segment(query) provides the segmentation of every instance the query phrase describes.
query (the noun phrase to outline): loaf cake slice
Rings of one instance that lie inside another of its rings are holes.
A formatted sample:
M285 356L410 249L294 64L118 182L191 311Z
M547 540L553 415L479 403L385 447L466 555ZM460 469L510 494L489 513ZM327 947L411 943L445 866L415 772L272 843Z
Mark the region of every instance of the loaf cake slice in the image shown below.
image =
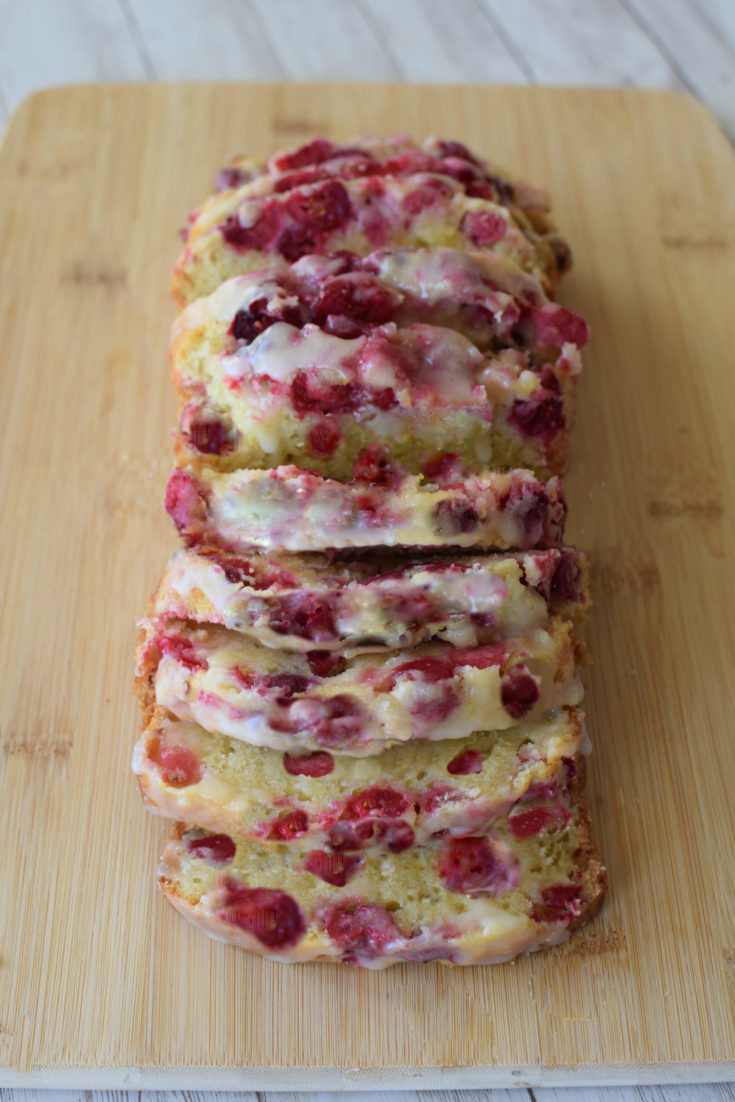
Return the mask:
M147 806L158 814L241 840L292 843L334 854L377 847L394 852L430 841L432 836L445 832L455 835L477 834L488 830L495 819L510 812L510 829L514 837L528 837L569 819L564 786L577 775L577 755L589 749L580 714L563 708L546 714L538 723L520 723L504 731L480 731L462 740L410 742L357 760L325 751L285 754L205 731L195 723L180 721L159 707L153 711L133 754L133 769Z
M449 548L515 550L543 549L560 546L566 510L559 477L542 482L529 471L493 472L453 482L451 471L439 470L430 479L396 473L378 457L365 456L360 478L345 483L296 466L230 472L196 471L189 467L174 469L166 490L165 506L186 546L209 545L238 553L245 551L313 551L391 547L414 549Z
M149 620L162 623L172 619L218 624L244 634L266 647L303 651L397 650L432 641L446 641L458 646L472 646L520 634L545 623L552 614L580 622L589 604L588 569L585 554L570 547L510 554L414 560L387 554L341 560L317 554L239 555L209 549L177 551L167 566L150 604Z
M166 897L181 913L211 936L278 961L339 961L377 969L402 961L439 961L452 964L486 964L510 960L518 955L563 941L572 929L596 913L604 895L606 875L590 837L589 822L579 781L569 793L569 821L549 823L542 832L526 837L515 837L509 817L497 819L488 833L474 837L445 838L394 853L374 849L355 854L326 854L292 845L261 845L178 825L165 850L159 870L159 882Z
M523 224L528 224L539 234L553 240L558 269L564 270L570 266L571 258L568 247L559 237L550 218L548 198L545 192L513 177L504 169L479 157L459 142L430 137L419 144L408 135L401 134L388 137L360 137L340 145L319 137L295 149L277 152L265 161L245 156L234 156L217 175L215 192L237 189L256 180L258 194L272 194L306 183L314 183L324 179L382 175L404 176L424 172L449 176L463 184L467 194L485 198L509 206Z
M484 183L455 177L447 158L431 156L424 160L363 161L366 173L356 173L344 162L333 161L331 172L326 159L316 173L282 173L276 181L269 173L212 196L189 220L186 247L173 272L172 291L179 306L210 293L228 278L275 263L285 266L309 253L349 251L363 255L379 248L416 247L450 247L465 250L487 250L510 257L551 291L569 262L569 250L556 233L538 227L507 193L501 201L502 187L495 186L487 173ZM467 172L483 174L483 169L466 161Z
M579 704L582 693L575 666L575 643L570 622L553 618L544 628L535 628L521 636L472 648L455 648L448 644L430 644L397 655L365 654L347 657L331 652L285 652L260 646L241 634L220 627L175 621L150 626L139 643L137 668L141 695L147 707L155 701L181 719L194 721L206 729L257 745L290 751L325 749L357 756L377 753L393 744L413 739L463 738L477 730L508 728L522 719L538 719L550 708Z
M368 258L306 256L288 271L269 270L231 279L181 313L174 327L171 346L172 374L183 404L177 450L179 464L228 470L298 464L343 481L359 475L366 455L379 457L397 471L431 475L438 468L450 466L454 480L489 469L529 468L542 477L562 473L573 416L572 398L587 330L583 321L561 306L548 302L532 279L525 280L524 292L534 305L498 289L503 279L510 286L524 281L506 273L515 266L492 257L490 265L448 249L379 254Z

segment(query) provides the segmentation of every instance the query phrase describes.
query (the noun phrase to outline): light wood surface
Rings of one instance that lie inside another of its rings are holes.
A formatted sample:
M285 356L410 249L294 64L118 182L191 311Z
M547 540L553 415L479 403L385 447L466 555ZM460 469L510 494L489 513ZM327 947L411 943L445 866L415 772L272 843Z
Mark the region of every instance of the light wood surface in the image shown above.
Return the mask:
M706 112L687 98L656 93L400 87L93 87L50 92L30 100L15 119L0 156L1 311L6 415L1 457L4 683L1 709L5 905L0 912L0 1082L8 1085L251 1088L470 1086L723 1079L735 1071L734 813L729 788L735 762L731 709L733 643L728 572L732 530L735 398L727 355L735 223L733 153ZM575 246L576 267L562 294L594 326L569 476L570 538L591 551L596 579L587 712L595 749L590 765L590 806L612 884L602 916L562 948L492 970L400 966L383 975L323 967L279 968L207 941L164 906L152 877L165 826L142 812L127 768L138 718L129 691L133 622L175 541L161 506L173 409L165 362L168 271L177 251L173 229L206 190L218 161L238 148L264 152L315 131L336 135L398 128L457 135L551 189L559 222Z

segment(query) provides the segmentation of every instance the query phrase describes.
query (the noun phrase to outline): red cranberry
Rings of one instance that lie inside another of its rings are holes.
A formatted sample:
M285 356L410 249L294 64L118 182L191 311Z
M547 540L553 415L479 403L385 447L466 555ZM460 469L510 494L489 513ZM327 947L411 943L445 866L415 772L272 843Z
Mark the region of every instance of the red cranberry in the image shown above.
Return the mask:
M229 876L224 883L225 896L222 907L218 912L219 918L252 934L266 947L274 949L285 948L297 943L305 932L306 924L298 906L291 896L279 890L263 888L249 888Z
M403 210L411 217L415 217L425 210L434 205L441 199L451 198L452 189L444 182L436 178L431 178L411 190L402 201L401 205Z
M407 823L403 821L381 823L376 824L378 840L391 852L401 852L413 846L415 842L415 834L413 828Z
M334 760L331 754L325 751L316 751L316 752L297 755L285 753L283 757L283 764L286 772L292 775L301 775L316 778L326 776L334 770Z
M364 860L362 857L338 853L328 854L324 851L314 850L309 853L304 863L305 870L326 882L338 887L344 886Z
M284 227L277 237L277 247L286 260L293 261L308 253L317 251L326 236L345 225L352 213L352 206L349 194L343 184L336 180L328 180L303 190L296 190L290 193L284 203L284 207L291 220L291 224Z
M473 893L482 892L497 896L509 889L509 870L496 851L485 838L452 838L443 843L438 862L439 874L445 885L452 891L463 893Z
M322 677L334 676L344 671L346 667L346 661L343 655L336 652L320 650L307 652L305 656L310 669L315 676Z
M154 745L151 750L151 759L157 766L162 779L170 787L179 788L198 783L202 777L202 767L200 761L192 751L185 747L169 744L163 740L159 740L158 745Z
M328 935L337 945L346 950L356 950L373 955L379 955L389 943L400 937L400 933L387 911L379 906L364 904L357 901L338 903L327 910L325 917L325 926Z
M451 157L460 158L472 164L477 165L480 163L474 155L463 144L456 141L448 140L440 140L438 144L438 148L441 158Z
M324 168L313 167L290 173L277 177L274 182L274 191L277 193L282 193L313 184L325 179L330 173Z
M555 800L558 796L558 784L553 780L533 782L526 790L521 798L524 802L532 800Z
M206 557L220 568L229 582L255 588L263 588L256 584L255 568L251 562L246 559L213 551L206 551Z
M441 486L447 487L460 482L466 473L466 469L458 453L444 453L438 455L423 467L423 474L429 481L434 482Z
M283 214L278 203L271 201L266 203L254 223L248 226L243 226L237 214L230 215L220 228L224 240L232 247L236 249L260 250L271 246L278 234L283 222Z
M377 817L392 819L398 818L411 806L411 802L406 794L390 787L371 786L360 793L347 799L341 818L349 820L373 818Z
M564 416L562 399L556 396L549 396L539 399L518 400L514 402L508 415L508 422L513 426L526 435L534 438L544 436L548 443L565 428L566 421Z
M322 138L317 138L299 147L295 150L275 155L271 160L271 166L278 173L294 171L308 166L320 164L334 156L337 151L332 142Z
M168 482L165 495L165 508L179 532L194 540L201 535L196 530L204 524L206 509L204 499L192 475L180 469L175 469Z
M159 635L156 640L158 647L162 654L172 658L178 663L193 672L200 669L208 669L208 663L205 658L198 657L192 640L183 635L175 633Z
M432 683L453 677L456 667L452 653L448 650L444 655L427 655L400 664L391 671L390 678L390 688L393 688L399 679L409 675L417 675L421 678ZM417 679L411 676L412 681Z
M444 785L436 785L431 789L421 794L418 801L422 812L429 815L433 814L448 803L465 798L464 794L456 790Z
M355 479L375 485L393 488L397 485L401 477L399 470L389 461L378 444L374 443L365 448L356 458L353 469Z
M509 816L508 821L508 828L513 837L517 839L522 839L537 836L543 833L546 828L555 818L553 811L547 807L534 807Z
M342 437L341 431L337 420L332 416L325 416L308 432L308 443L310 451L314 455L329 457L334 454Z
M292 635L319 643L331 642L337 638L337 628L333 614L333 610L328 600L307 592L297 592L283 595L271 615L270 625L273 631L279 634Z
M465 749L456 755L447 765L447 772L454 775L467 775L481 773L483 768L483 755L479 750Z
M562 551L551 582L551 597L559 602L572 603L580 602L581 598L579 579L579 572L573 555Z
M314 307L314 321L320 326L330 328L327 323L330 318L346 318L356 326L356 332L352 336L357 335L370 326L380 325L392 319L396 307L401 301L399 296L384 289L371 278L359 273L347 273L327 280L321 287L319 296Z
M267 837L269 841L282 841L287 842L307 834L309 823L307 814L302 810L297 810L274 820L270 825L270 829Z
M541 900L532 905L530 913L532 919L537 922L550 922L565 921L569 922L580 913L581 886L567 882L560 882L541 890Z
M370 843L373 838L376 828L382 824L369 821L360 821L353 823L345 821L339 821L331 825L327 833L327 841L331 850L338 852L361 849Z
M301 694L306 693L310 686L310 682L308 678L302 675L290 672L283 672L269 677L268 682L268 687L278 690L279 695L279 699L288 699L297 694Z
M463 533L467 533L476 529L480 518L477 510L469 501L461 499L444 499L437 504L434 513L437 531L442 537L450 537Z
M536 332L536 337L539 344L561 349L564 343L571 343L580 348L586 344L589 338L589 328L586 322L580 317L564 307L554 304L548 304L531 311L532 323Z
M492 211L474 211L466 214L462 220L461 229L473 244L479 247L486 247L496 243L504 237L508 227L506 222L500 214Z
M192 422L189 426L187 434L192 447L202 454L211 454L218 455L232 452L234 447L233 431L231 426L218 419L203 419Z
M540 690L537 680L532 676L524 665L519 664L514 667L503 677L501 687L501 697L503 705L508 713L515 719L520 719L532 709L540 697Z
M565 756L561 758L565 768L567 779L572 782L577 776L577 765L576 760L572 757Z
M188 838L186 842L187 852L192 856L205 861L212 866L221 866L231 863L234 859L236 851L236 844L228 834L216 834Z
M232 165L221 170L217 176L215 183L215 191L220 192L224 190L238 188L245 182L246 178L244 172L239 168Z

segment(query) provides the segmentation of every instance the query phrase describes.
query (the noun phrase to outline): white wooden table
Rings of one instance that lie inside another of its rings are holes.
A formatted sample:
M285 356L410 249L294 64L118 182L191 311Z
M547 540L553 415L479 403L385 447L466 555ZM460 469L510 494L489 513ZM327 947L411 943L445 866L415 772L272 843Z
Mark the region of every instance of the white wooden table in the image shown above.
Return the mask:
M731 139L735 140L735 0L20 0L0 0L0 123L34 90L52 85L104 80L389 80L526 84L625 85L689 90L713 110ZM352 1102L477 1102L488 1097L500 1102L735 1102L735 1083L694 1086L636 1087L350 1094ZM139 1102L312 1102L336 1098L330 1094L132 1092ZM121 1092L28 1091L5 1089L0 1096L6 1102L129 1102L131 1095Z

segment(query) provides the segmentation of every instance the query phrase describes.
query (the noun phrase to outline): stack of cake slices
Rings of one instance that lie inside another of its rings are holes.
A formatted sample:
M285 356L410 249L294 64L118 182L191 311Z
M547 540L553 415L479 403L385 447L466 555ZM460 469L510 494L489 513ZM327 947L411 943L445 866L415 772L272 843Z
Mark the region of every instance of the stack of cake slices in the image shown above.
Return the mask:
M169 902L209 934L280 961L339 960L376 968L400 961L497 962L557 942L598 910L606 876L592 841L584 797L585 735L577 666L584 651L575 634L589 604L586 557L562 544L565 510L560 476L565 463L586 324L551 298L571 255L549 218L545 195L506 176L458 143L400 137L336 144L320 139L261 163L238 157L218 176L218 190L192 217L172 285L180 313L172 329L171 364L181 415L166 506L184 544L168 564L143 621L137 652L137 685L145 716L133 767L150 810L178 821L162 859L158 880Z

